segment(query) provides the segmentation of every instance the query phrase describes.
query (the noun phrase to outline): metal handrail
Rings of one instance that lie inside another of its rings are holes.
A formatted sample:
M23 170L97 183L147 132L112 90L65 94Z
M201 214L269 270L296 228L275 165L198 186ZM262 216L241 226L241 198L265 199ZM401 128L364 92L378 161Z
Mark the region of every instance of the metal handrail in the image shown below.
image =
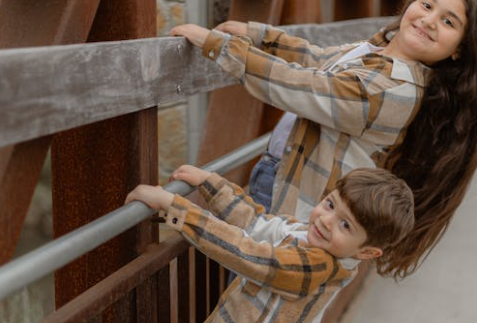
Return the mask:
M143 221L158 211L151 209L141 202L135 201L119 208L95 220L16 259L0 267L0 300L6 297L25 286L60 268ZM261 154L265 149L271 134L268 133L221 157L201 167L208 171L223 174L234 168L247 162ZM175 181L163 186L167 191L184 196L191 193L195 188L181 181Z

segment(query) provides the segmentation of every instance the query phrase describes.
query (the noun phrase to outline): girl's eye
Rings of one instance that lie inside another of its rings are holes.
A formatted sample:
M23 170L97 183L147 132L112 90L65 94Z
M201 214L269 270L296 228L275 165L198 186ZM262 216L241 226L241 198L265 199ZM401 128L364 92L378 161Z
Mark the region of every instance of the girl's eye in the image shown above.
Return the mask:
M327 203L325 203L328 208L332 210L334 209L334 205L332 201L331 200L327 198L325 202Z
M431 4L427 2L422 2L424 8L429 9L431 9Z
M451 27L454 27L454 25L452 21L450 19L444 18L444 20L443 20L445 24Z
M351 229L349 228L351 228L349 223L345 220L340 220L340 224L344 229L349 230Z

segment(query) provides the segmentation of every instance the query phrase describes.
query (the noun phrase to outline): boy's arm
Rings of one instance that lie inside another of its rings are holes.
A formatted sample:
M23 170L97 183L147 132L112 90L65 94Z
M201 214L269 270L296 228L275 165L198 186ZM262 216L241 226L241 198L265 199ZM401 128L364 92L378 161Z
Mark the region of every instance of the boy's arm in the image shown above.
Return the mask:
M208 212L193 204L188 200L176 195L173 202L167 212L167 224L172 228L182 233L186 239L205 254L229 269L236 272L252 281L286 297L295 298L306 296L317 291L320 285L330 280L339 280L347 278L350 274L329 254L318 248L304 248L292 243L288 245L275 247L272 243L256 241L243 230L235 226L230 225L213 216Z
M242 188L235 184L230 182L217 174L213 174L199 187L199 191L208 204L209 210L218 218L228 223L243 229L251 237L258 241L264 241L273 242L281 240L291 231L305 224L298 222L296 218L288 215L282 215L278 216L270 214L264 214L265 210L262 205L254 202L252 198L245 193Z

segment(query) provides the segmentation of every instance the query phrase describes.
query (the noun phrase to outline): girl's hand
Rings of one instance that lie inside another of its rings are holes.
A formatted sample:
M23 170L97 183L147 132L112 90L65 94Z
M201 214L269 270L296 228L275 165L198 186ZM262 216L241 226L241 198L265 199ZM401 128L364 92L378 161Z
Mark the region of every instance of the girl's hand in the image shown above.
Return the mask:
M171 29L170 34L172 36L182 36L186 38L193 44L198 47L202 48L208 35L209 35L210 30L200 26L192 24L186 24L180 25L175 27Z
M151 208L158 210L167 210L172 203L174 198L174 194L164 190L161 186L138 185L135 189L128 194L125 201L125 205L135 200L143 202Z
M190 165L183 165L173 172L171 179L184 181L192 186L197 186L202 184L211 174L210 172L201 169Z
M248 27L246 23L235 21L230 20L220 24L214 29L216 29L223 32L228 33L232 35L246 35Z

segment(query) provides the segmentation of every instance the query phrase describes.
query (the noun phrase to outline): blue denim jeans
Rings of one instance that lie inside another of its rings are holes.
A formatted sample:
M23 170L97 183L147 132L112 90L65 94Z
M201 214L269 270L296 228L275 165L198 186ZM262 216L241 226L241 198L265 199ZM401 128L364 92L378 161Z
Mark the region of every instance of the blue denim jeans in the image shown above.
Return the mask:
M273 184L275 179L279 164L280 160L274 157L267 153L265 153L259 161L254 167L252 171L251 176L249 183L249 194L253 199L257 203L262 204L265 208L267 213L270 211L272 199L273 188Z

